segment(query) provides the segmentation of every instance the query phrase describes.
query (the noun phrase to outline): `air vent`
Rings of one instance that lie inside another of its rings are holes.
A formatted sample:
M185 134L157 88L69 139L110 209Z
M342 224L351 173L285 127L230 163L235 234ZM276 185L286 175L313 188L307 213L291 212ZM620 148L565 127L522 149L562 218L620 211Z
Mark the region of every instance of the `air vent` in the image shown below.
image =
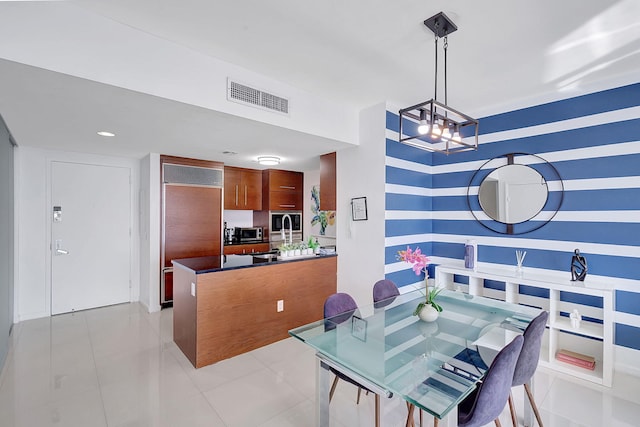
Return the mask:
M210 187L223 187L223 170L219 169L206 168L193 166L179 165L165 163L163 166L163 182L167 184L196 185Z
M289 100L251 87L228 79L227 94L227 98L228 100L268 110L286 114L289 114Z

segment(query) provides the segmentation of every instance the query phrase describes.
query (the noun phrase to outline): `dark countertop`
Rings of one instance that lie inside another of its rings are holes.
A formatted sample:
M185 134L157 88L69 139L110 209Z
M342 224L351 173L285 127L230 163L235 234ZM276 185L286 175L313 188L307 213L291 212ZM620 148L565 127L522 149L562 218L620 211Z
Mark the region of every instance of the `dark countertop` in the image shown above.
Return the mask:
M236 269L295 262L312 260L321 258L337 256L337 253L326 255L318 255L311 257L302 257L291 260L283 261L277 261L276 257L270 258L261 258L258 254L244 255L229 255L201 257L172 260L172 264L176 267L180 266L195 272L197 274L201 274L219 271L226 271Z
M244 242L234 239L230 240L224 240L224 246L248 245L258 244L269 243L269 240L251 241L250 242L244 241Z

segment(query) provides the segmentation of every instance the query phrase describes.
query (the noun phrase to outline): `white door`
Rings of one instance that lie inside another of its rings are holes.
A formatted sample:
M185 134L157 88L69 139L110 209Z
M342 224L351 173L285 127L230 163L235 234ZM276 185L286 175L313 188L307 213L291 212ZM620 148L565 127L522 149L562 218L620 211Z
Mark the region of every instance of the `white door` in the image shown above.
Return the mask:
M130 301L130 255L131 247L130 224L130 169L126 168L59 162L52 162L51 173L51 275L51 315Z

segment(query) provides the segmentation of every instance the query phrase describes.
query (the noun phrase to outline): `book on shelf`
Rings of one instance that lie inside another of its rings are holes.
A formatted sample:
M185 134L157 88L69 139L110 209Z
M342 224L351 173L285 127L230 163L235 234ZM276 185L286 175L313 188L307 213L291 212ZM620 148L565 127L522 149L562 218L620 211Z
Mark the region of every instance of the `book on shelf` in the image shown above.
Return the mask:
M565 349L560 349L556 354L556 359L560 361L594 371L596 362L594 358L590 356L575 352L570 351Z

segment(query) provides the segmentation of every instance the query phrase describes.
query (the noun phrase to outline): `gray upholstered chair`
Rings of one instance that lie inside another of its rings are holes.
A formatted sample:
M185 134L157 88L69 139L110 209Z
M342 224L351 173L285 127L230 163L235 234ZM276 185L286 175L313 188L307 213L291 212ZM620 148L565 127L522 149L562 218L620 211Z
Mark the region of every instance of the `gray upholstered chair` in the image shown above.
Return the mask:
M512 387L523 385L537 420L540 427L544 427L540 415L536 405L534 399L529 383L537 368L539 359L542 339L547 321L548 317L548 312L544 311L532 320L525 330L523 335L524 339L524 344L516 365L512 383ZM517 427L517 419L512 394L509 394L509 405L513 426Z
M383 279L376 282L373 287L373 299L375 308L381 308L391 304L400 293L396 285L393 281L387 279Z
M523 336L518 336L499 352L489 368L481 384L464 400L458 406L458 427L479 427L494 421L497 427L502 427L498 418L506 404L510 393L515 367L523 345L524 340Z
M496 355L478 387L458 405L458 427L478 427L494 421L497 427L502 427L498 418L505 406L509 397L514 370L524 341L523 336L517 336ZM413 417L414 407L410 404L406 427L413 426ZM438 427L438 418L434 417L434 426ZM420 417L420 425L422 425L422 411Z
M353 314L357 312L358 308L356 303L350 295L346 293L336 293L331 295L325 300L324 307L325 330L330 330L335 328L337 324L341 323L349 319ZM341 379L358 387L357 404L359 404L362 389L368 392L371 391L343 373L333 368L329 369L334 373L335 377L330 390L329 401L331 401L338 383L338 380ZM379 408L380 406L379 395L375 394L375 423L376 427L380 426Z

